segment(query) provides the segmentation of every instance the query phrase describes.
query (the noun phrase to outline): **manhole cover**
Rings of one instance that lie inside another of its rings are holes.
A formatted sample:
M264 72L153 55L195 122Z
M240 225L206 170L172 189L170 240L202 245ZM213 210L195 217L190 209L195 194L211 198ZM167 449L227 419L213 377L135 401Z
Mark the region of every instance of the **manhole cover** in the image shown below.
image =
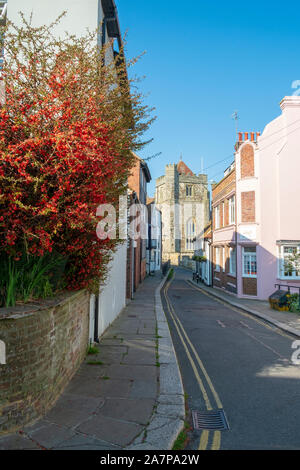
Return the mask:
M195 430L200 430L204 429L209 430L228 430L229 428L228 422L225 414L223 410L211 411L192 411L193 422Z

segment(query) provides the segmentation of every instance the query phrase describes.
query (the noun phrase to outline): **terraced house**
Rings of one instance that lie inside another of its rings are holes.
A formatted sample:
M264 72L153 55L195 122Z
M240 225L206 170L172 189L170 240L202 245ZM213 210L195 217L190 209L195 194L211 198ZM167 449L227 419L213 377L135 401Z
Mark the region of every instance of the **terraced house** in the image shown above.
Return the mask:
M299 193L299 184L300 162L299 158L300 144L300 98L296 96L287 96L280 102L281 115L266 126L262 134L253 132L239 133L235 151L235 161L226 171L223 179L213 187L212 207L213 211L213 285L231 292L239 297L251 298L265 300L274 292L276 284L296 292L300 285L300 273L297 264L289 265L288 260L300 252L300 219L295 211L295 206Z

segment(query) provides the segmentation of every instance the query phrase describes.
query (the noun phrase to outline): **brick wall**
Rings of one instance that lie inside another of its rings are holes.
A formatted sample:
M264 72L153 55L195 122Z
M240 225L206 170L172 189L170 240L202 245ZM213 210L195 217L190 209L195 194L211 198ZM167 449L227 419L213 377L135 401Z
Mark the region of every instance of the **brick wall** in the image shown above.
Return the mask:
M257 279L255 278L243 278L243 294L246 295L253 296L257 296Z
M217 184L213 187L212 194L212 200L213 212L212 210L213 218L213 230L215 230L215 213L214 208L219 205L220 215L220 228L224 227L229 225L229 206L228 197L231 197L235 192L235 177L236 173L234 168L234 170L226 176ZM223 203L224 205L224 219L223 216Z
M242 218L242 222L255 222L255 191L250 191L246 192L242 192L241 195L241 200Z
M89 294L85 291L80 291L60 298L47 303L47 307L43 304L25 313L18 309L0 309L0 339L6 343L6 365L0 365L0 434L15 430L43 415L54 403L79 367L86 354L89 335Z
M253 145L247 144L242 148L241 153L240 161L241 173L241 178L249 177L253 177L254 175L254 150L252 146Z

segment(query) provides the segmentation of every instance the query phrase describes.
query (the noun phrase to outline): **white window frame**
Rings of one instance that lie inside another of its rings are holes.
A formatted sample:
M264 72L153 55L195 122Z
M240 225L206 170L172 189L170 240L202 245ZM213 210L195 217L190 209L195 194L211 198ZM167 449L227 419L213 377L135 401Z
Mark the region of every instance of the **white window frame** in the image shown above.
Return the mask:
M229 225L231 225L235 224L236 220L236 203L235 205L236 200L235 195L228 199L229 203Z
M215 207L215 229L221 228L220 227L220 207L219 205Z
M223 201L222 204L222 227L225 227L225 201Z
M220 272L220 247L215 247L215 270L216 272Z
M229 274L232 276L236 277L236 247L230 247L229 250ZM233 262L234 259L234 264ZM234 266L234 270L233 268Z
M291 276L287 275L285 275L284 264L284 259L290 255L288 253L285 257L284 249L287 248L295 248L299 254L300 252L300 244L283 244L279 246L278 267L278 278L280 279L295 280L299 280L300 278L300 271L298 274L295 270Z
M256 245L255 247L251 247L250 246L246 247L243 247L242 250L242 277L245 278L257 278L257 252ZM249 260L250 266L251 267L253 262L255 262L256 264L256 273L254 274L251 272L250 274L245 272L245 258L246 256L250 258ZM255 248L255 253L253 252L246 252L244 251L251 248L251 249Z

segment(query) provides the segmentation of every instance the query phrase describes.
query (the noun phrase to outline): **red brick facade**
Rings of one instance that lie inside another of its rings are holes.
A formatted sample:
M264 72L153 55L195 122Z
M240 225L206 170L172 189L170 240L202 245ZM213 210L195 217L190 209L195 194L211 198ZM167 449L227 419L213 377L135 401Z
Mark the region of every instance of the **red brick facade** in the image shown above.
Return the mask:
M249 223L255 222L256 218L255 217L255 191L249 191L247 192L242 192L241 195L241 206L242 218L242 222Z
M246 295L253 296L257 296L257 279L255 278L243 278L243 294Z
M252 145L251 144L247 144L242 148L241 153L240 165L241 169L241 178L252 177L254 176L254 150Z
M212 266L212 281L214 286L225 289L236 294L237 289L236 278L236 274L230 272L230 252L231 248L235 249L236 243L235 236L235 232L231 227L235 225L235 221L230 220L230 201L235 200L236 180L236 172L234 166L221 181L213 187L212 194L212 209L213 215L212 219L213 233ZM219 227L216 226L216 207L219 207ZM236 267L236 249L233 253ZM217 259L217 250L219 253L219 263ZM233 238L227 234L234 233Z

